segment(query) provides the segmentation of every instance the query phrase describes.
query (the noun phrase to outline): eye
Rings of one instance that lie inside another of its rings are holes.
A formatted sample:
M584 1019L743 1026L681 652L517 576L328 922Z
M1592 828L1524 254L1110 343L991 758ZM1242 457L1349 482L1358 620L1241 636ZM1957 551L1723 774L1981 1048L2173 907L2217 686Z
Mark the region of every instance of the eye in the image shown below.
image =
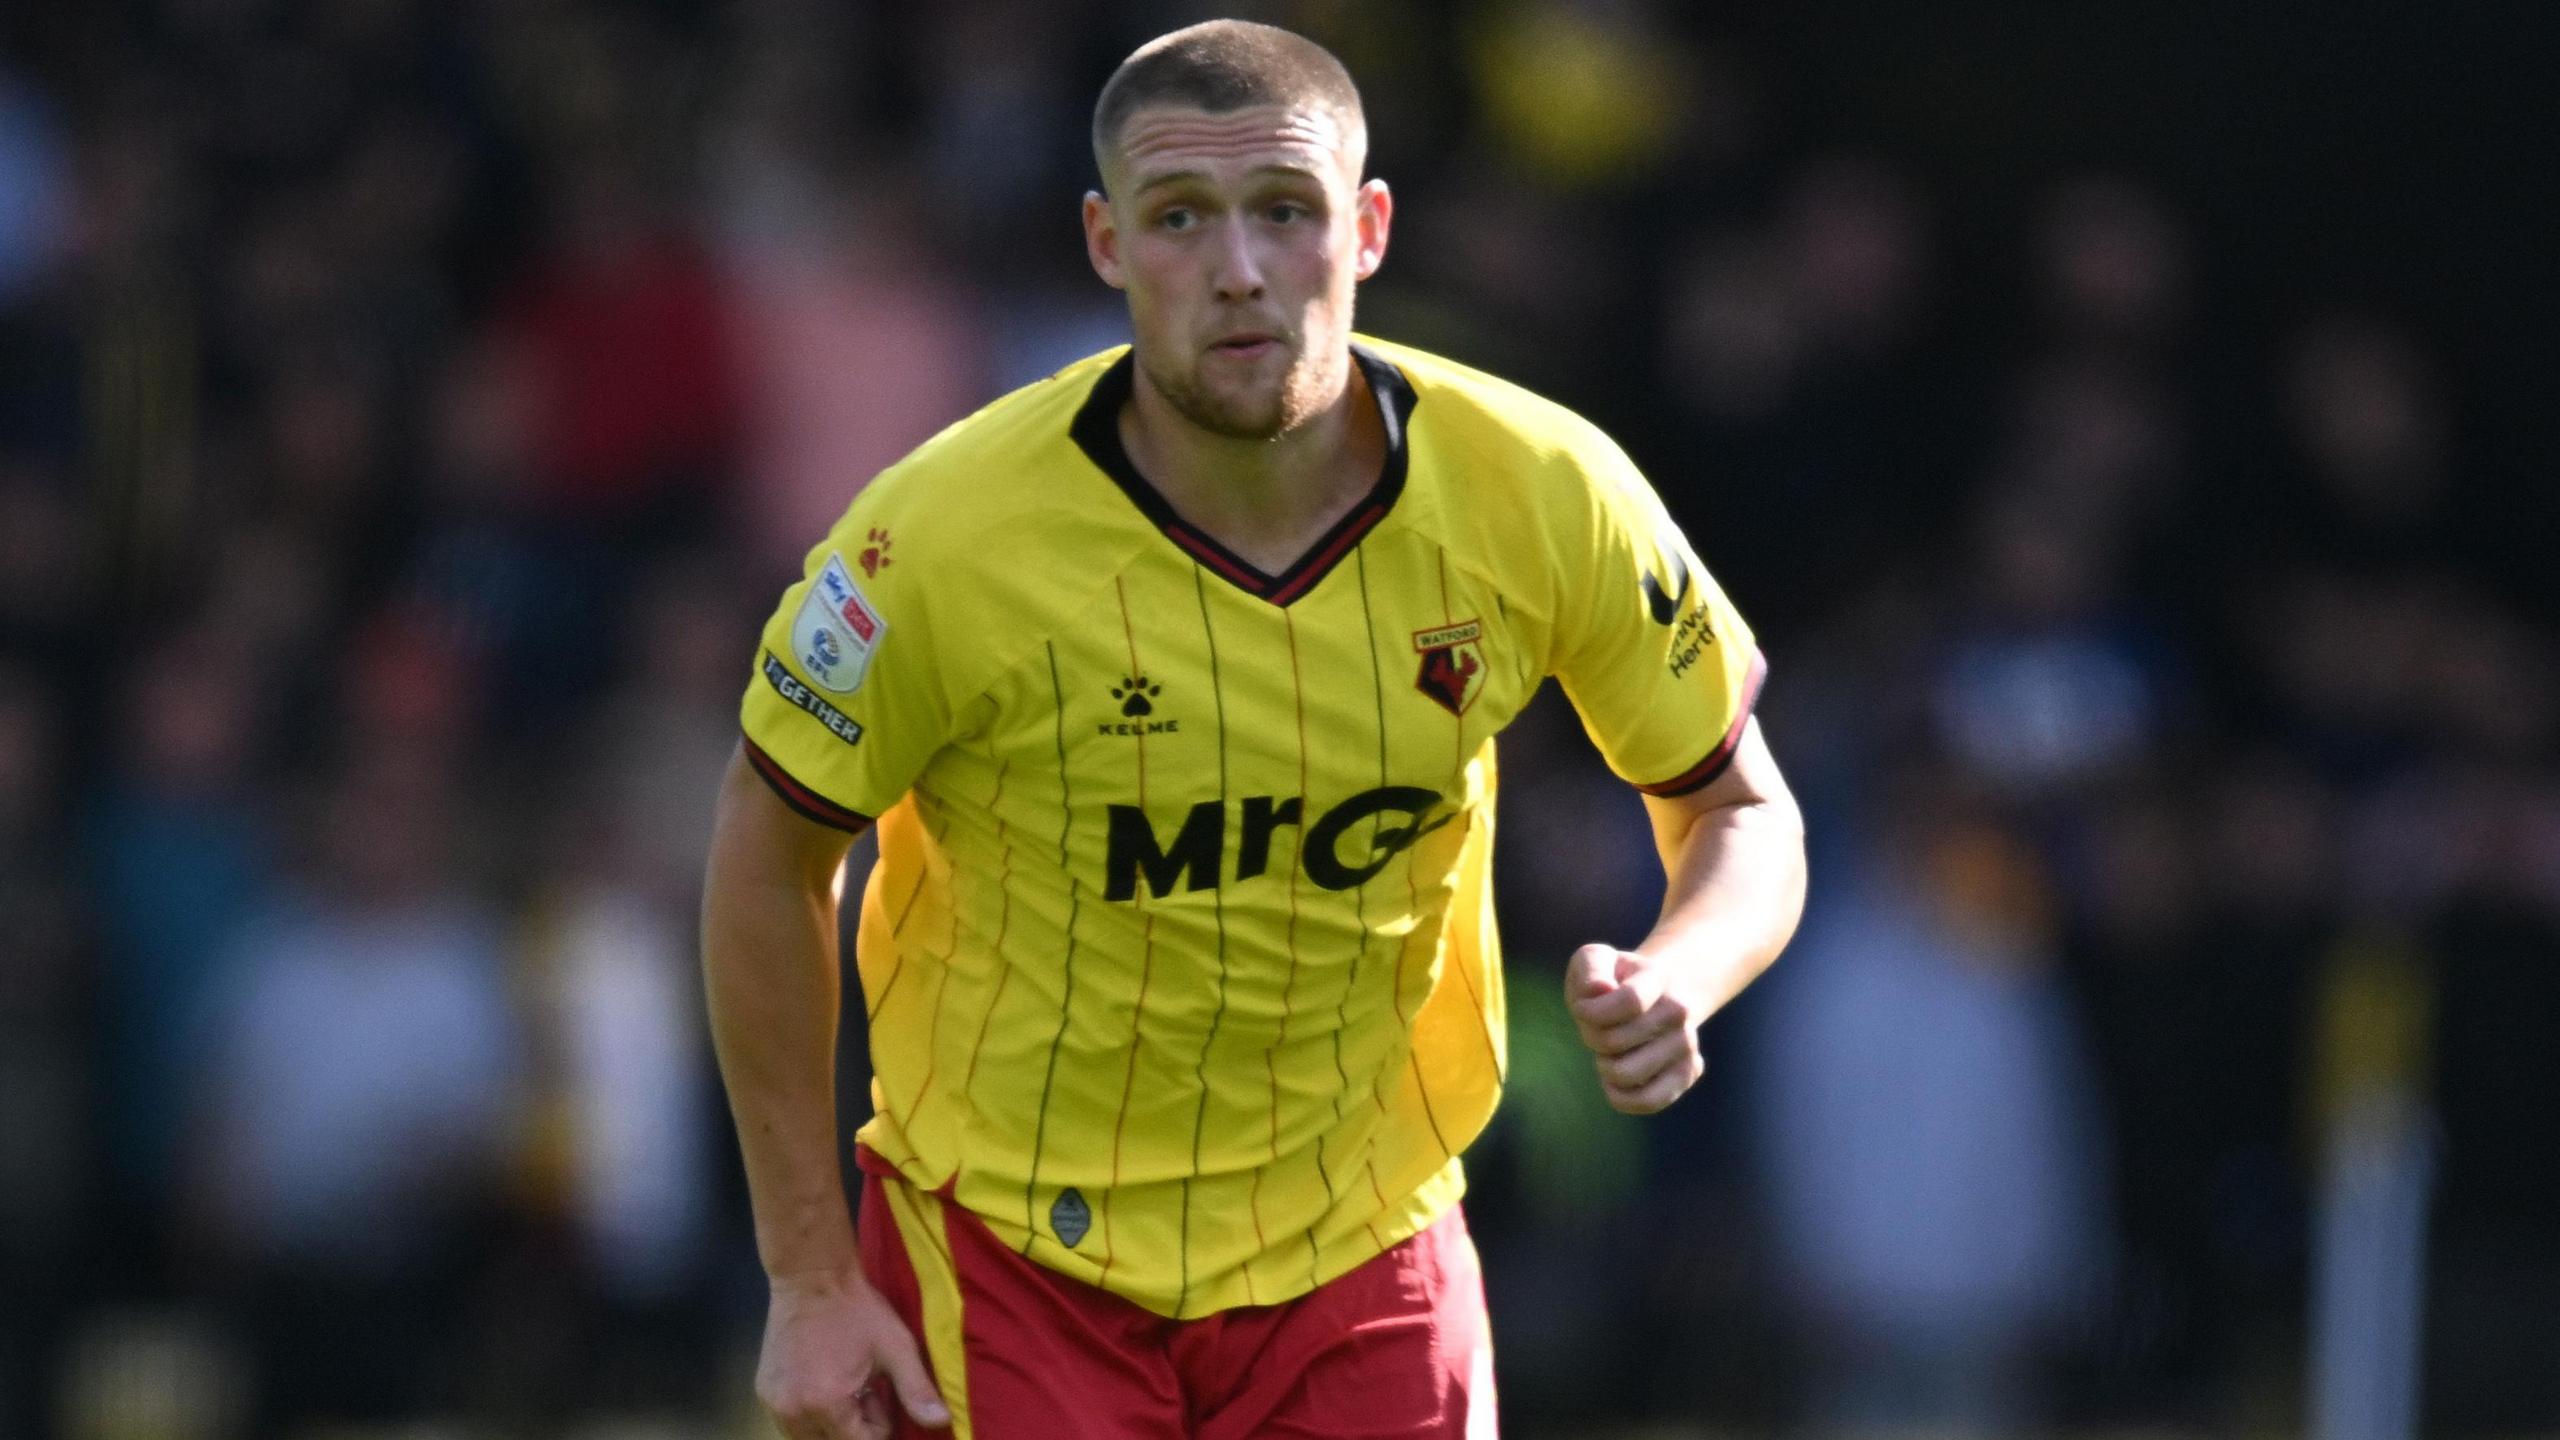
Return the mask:
M1272 224L1286 225L1308 217L1311 212L1306 206L1294 201L1275 203L1266 210L1266 217Z
M1188 230L1197 223L1197 215L1187 208L1175 207L1160 213L1155 222L1159 228L1176 232Z

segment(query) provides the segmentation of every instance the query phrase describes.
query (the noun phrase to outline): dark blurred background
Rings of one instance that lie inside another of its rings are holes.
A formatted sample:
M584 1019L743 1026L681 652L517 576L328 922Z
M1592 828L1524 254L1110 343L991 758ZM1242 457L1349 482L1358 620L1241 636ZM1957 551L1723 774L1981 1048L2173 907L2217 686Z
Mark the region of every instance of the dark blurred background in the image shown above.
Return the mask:
M1513 1435L1936 1433L2511 1435L2560 1432L2560 667L2553 503L2557 5L1302 0L1251 9L1332 44L1361 81L1400 223L1363 328L1475 362L1581 407L1624 440L1759 630L1773 668L1763 719L1812 821L1813 904L1790 955L1712 1029L1704 1088L1651 1123L1607 1112L1556 993L1572 945L1640 935L1660 888L1641 812L1550 697L1506 736L1504 887L1515 1006L1513 1093L1471 1162ZM854 487L944 422L1125 333L1076 236L1090 97L1129 47L1210 11L1157 2L23 0L0 11L0 1436L747 1436L762 1289L698 1004L692 938L700 856L757 622Z

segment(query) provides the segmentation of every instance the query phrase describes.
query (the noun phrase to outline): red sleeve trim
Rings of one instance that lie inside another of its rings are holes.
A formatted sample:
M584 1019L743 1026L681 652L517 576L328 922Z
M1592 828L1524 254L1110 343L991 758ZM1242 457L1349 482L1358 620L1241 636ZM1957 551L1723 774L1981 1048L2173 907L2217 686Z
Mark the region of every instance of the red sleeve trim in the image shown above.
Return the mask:
M1713 782L1729 766L1756 706L1766 674L1765 655L1755 650L1743 689L1741 703L1728 730L1706 757L1688 770L1662 782L1636 785L1642 793L1662 798L1673 798L1694 792Z
M858 835L874 822L871 817L838 805L798 782L776 761L750 738L742 737L743 750L756 772L786 805L807 820Z

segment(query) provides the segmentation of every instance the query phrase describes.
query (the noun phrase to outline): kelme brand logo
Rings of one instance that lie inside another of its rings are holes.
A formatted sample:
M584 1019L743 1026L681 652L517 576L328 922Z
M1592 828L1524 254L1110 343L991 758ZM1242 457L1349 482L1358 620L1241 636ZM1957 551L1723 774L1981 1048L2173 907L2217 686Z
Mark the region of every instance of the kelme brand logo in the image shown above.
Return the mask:
M1159 708L1164 692L1163 685L1141 674L1128 676L1109 687L1109 695L1120 717L1118 721L1098 722L1098 734L1108 736L1129 736L1174 733L1179 732L1179 719L1160 714Z

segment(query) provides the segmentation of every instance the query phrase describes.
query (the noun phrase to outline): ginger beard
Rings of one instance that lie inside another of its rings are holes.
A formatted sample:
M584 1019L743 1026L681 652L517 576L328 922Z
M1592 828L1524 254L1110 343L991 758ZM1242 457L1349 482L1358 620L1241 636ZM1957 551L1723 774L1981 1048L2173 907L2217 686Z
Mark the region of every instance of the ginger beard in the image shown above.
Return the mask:
M1212 435L1266 442L1289 434L1338 401L1348 383L1354 294L1362 270L1375 267L1363 251L1364 206L1380 211L1366 222L1383 230L1383 200L1365 200L1357 178L1365 138L1322 109L1268 106L1223 114L1169 108L1141 111L1125 125L1117 177L1131 201L1115 210L1115 274L1105 272L1129 297L1139 373L1178 415ZM1160 225L1168 210L1185 211L1186 225L1240 227L1237 234L1193 232L1183 241ZM1294 207L1306 212L1288 226L1266 225L1261 217Z
M1228 439L1270 441L1297 429L1338 397L1347 382L1349 349L1338 337L1348 336L1350 301L1343 303L1343 323L1313 346L1298 346L1293 337L1281 336L1271 348L1276 353L1257 361L1236 361L1212 349L1209 354L1167 357L1158 349L1141 350L1138 363L1146 380L1178 414L1204 430ZM1189 369L1177 371L1168 359L1192 359Z

